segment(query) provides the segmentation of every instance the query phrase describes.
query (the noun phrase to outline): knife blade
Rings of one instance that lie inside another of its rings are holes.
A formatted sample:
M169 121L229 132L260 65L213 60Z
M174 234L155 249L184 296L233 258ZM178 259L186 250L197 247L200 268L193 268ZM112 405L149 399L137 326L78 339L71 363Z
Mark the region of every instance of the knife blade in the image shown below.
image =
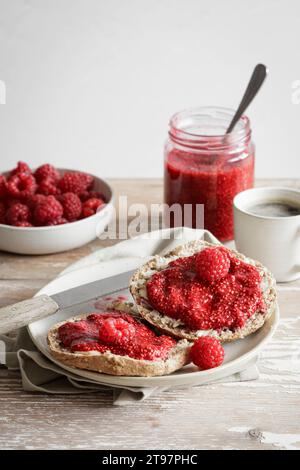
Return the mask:
M78 286L49 296L44 294L27 300L22 301L16 304L0 308L0 334L4 334L8 332L24 326L34 321L41 319L57 312L82 303L107 295L115 293L128 287L130 278L136 270L124 272L111 277Z
M107 295L112 294L122 289L128 288L130 278L136 270L133 270L122 273L106 278L66 290L50 296L58 305L60 309L65 309L80 303L83 303L89 300L98 298Z

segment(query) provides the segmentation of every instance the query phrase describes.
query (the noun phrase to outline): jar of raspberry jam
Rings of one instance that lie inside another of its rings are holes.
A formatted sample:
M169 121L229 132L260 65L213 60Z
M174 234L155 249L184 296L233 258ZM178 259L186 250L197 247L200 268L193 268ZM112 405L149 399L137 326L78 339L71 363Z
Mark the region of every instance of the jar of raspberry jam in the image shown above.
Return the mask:
M234 110L213 107L184 110L176 114L171 118L169 126L169 138L165 147L165 174L164 181L165 203L170 206L179 203L184 213L184 204L190 204L192 209L189 225L193 228L199 228L199 221L197 217L196 205L204 204L204 227L215 235L219 240L224 241L233 239L233 199L236 194L246 189L253 187L254 173L255 148L251 138L250 120L245 115L239 120L231 134L225 136L226 130L234 114ZM170 226L177 225L170 219Z

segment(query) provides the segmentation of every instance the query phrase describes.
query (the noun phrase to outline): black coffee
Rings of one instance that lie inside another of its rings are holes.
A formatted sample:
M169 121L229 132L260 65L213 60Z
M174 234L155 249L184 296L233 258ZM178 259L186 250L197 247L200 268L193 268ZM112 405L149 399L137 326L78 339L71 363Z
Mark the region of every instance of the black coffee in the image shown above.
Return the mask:
M256 215L271 217L288 217L300 215L300 205L298 206L291 203L283 202L266 202L262 203L258 203L248 208L248 211Z

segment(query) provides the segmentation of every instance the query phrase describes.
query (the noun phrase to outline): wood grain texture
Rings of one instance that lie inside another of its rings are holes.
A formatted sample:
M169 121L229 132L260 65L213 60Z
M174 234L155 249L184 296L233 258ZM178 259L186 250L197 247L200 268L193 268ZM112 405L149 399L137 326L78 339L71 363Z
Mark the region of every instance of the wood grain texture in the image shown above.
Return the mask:
M14 304L3 307L0 310L0 334L5 334L27 325L32 322L40 319L55 313L59 308L58 304L50 297L46 295L42 295L34 298L30 298Z
M186 390L172 390L158 394L142 403L124 408L112 406L112 396L110 392L103 392L72 396L47 395L23 392L19 373L0 369L0 449L87 449L91 448L104 449L156 448L173 449L276 449L300 448L300 281L278 285L281 322L273 340L264 350L259 361L260 377L258 381L209 385ZM69 264L99 248L113 242L97 240L89 245L71 252L48 256L20 256L0 253L0 306L28 298ZM162 185L160 180L112 180L116 196L127 194L130 202L159 203L162 199ZM260 180L258 186L272 186L276 185L300 188L300 180Z

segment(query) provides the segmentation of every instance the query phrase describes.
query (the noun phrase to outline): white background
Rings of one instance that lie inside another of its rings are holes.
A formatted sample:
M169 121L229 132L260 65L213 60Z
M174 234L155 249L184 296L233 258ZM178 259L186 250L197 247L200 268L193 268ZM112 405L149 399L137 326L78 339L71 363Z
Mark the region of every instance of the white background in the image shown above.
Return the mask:
M270 70L268 80L248 112L252 120L254 139L257 145L257 177L300 177L300 105L292 104L292 83L300 78L300 0L23 0L0 0L0 79L6 82L6 105L0 105L0 170L8 169L19 159L26 160L34 166L48 161L61 166L81 168L104 176L123 177L136 176L145 177L162 175L163 161L162 151L170 115L183 108L200 105L216 105L236 107L254 65L258 62L265 62Z

